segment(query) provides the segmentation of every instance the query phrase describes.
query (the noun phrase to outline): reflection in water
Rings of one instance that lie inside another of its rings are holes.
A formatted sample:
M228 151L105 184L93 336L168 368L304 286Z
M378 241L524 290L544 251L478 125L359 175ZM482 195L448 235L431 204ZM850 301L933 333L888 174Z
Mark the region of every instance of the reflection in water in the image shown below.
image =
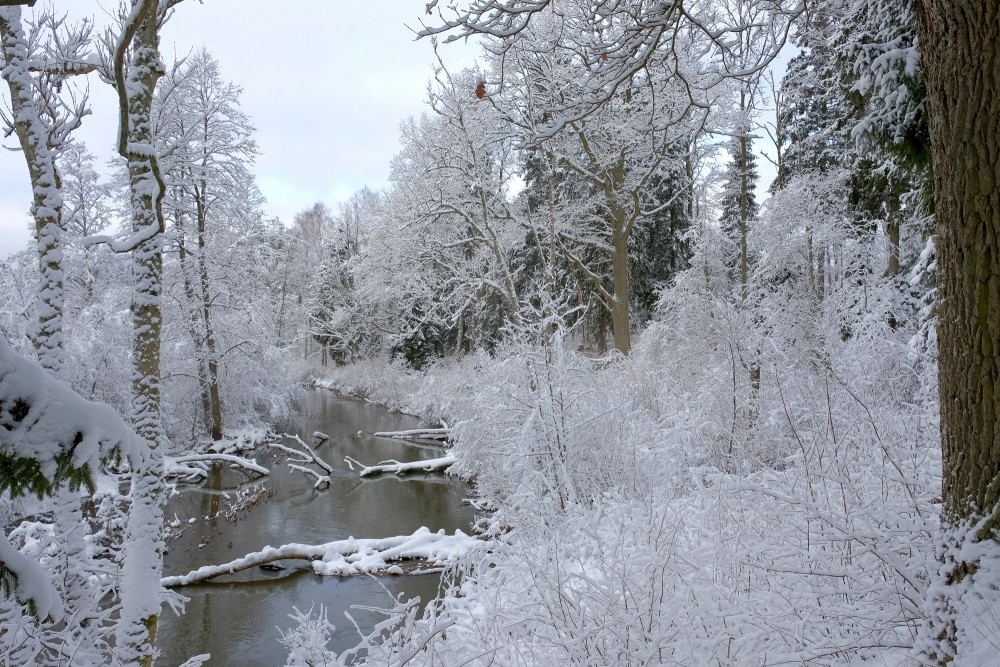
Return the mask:
M204 565L224 562L267 546L295 543L315 544L349 537L372 538L410 534L420 527L469 530L475 512L461 501L470 493L464 483L435 474L360 480L342 461L348 455L368 464L387 459L410 461L439 455L440 450L414 447L402 442L356 434L418 428L418 419L355 401L341 399L326 391L315 391L300 418L289 427L309 442L314 431L325 432L331 440L317 449L320 456L345 473L333 475L329 490L312 491L312 479L290 471L270 453L258 454L258 462L271 469L271 477L259 482L277 490L274 498L236 516L235 522L225 519L242 477L227 469L217 469L202 488L189 489L169 500L165 516L198 519L168 544L164 574L176 575ZM289 569L276 573L255 569L177 591L190 598L185 615L178 618L165 608L160 623L158 664L171 667L198 653L212 653L211 665L271 666L284 664L285 654L276 628L288 629L293 605L303 610L324 603L337 630L331 646L339 650L355 644L356 632L343 613L348 610L359 622L374 619L365 612L351 611L351 605L391 606L383 585L394 595L401 593L408 599L418 594L425 603L437 593L439 575L396 577L318 577L301 561L285 561Z

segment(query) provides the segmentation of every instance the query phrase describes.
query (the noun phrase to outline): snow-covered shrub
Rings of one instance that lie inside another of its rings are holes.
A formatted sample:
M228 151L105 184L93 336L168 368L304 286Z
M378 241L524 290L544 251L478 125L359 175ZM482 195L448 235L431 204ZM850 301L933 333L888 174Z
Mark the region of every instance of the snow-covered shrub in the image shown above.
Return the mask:
M641 346L631 359L600 366L565 350L524 349L481 369L473 413L457 422L459 470L475 476L480 494L494 505L492 549L468 556L447 596L434 604L425 628L451 623L446 636L433 638L410 664L523 664L700 664L761 665L766 661L835 665L853 659L898 656L911 644L921 621L920 603L933 565L931 534L936 521L937 457L932 444L936 427L925 406L913 399L920 369L909 365L906 341L880 347L861 334L823 350L827 365L767 366L762 378L760 418L753 431L760 448L787 453L773 466L755 460L731 474L700 452L699 423L708 413L697 400L716 385L709 373L672 375L654 361L666 352L658 345ZM664 373L658 392L648 368ZM876 364L871 355L890 356ZM412 644L395 647L409 654Z
M383 586L391 604L387 608L355 605L351 609L384 618L364 632L352 613L345 612L346 620L353 625L358 635L358 644L338 653L327 648L336 627L330 622L325 606L321 605L315 613L312 606L305 612L293 607L294 613L289 615L294 625L286 631L279 628L280 640L288 652L286 667L335 667L370 663L399 666L406 664L414 652L418 651L432 639L448 628L450 624L432 626L428 629L418 628L416 623L420 602L420 597L403 600L402 593L396 598ZM393 646L412 645L412 649L395 653ZM414 634L421 629L425 634Z
M99 530L94 530L81 511L79 496L64 490L49 502L53 511L53 522L24 520L9 535L10 543L27 557L41 566L55 587L63 604L63 613L58 619L39 620L24 607L11 600L0 600L0 664L12 667L95 667L108 664L112 660L114 623L119 607L114 601L119 583L116 559L120 545L108 532L114 522L124 524L124 513L114 494L101 494L96 515Z
M596 369L593 360L566 349L560 333L541 346L509 346L503 359L482 358L474 383L466 383L465 399L452 401L448 406L455 419L455 453L460 462L454 471L475 478L478 496L494 505L516 511L534 512L534 504L542 500L552 500L561 508L588 503L611 490L622 487L640 489L664 482L655 477L671 467L671 453L656 449L657 424L629 396L629 380L623 363L613 362L603 369Z
M289 615L294 624L288 631L280 630L280 641L288 652L287 667L330 667L343 664L335 653L326 648L336 627L328 619L325 606L321 604L315 614L312 606L305 612L293 607L294 613Z
M479 353L411 374L380 371L376 393L415 413L449 421L456 439L454 471L474 478L483 507L493 510L479 525L494 540L490 548L468 555L452 575L452 587L417 624L416 635L450 623L448 631L419 646L398 636L384 650L415 665L490 664L791 664L834 665L869 660L900 663L910 652L925 618L923 601L936 566L932 537L938 525L940 478L933 317L927 294L934 253L928 250L908 280L880 274L885 258L843 212L843 186L835 179L806 178L774 195L748 238L753 259L748 297L743 298L720 261L718 231L708 226L698 236L692 264L662 296L657 319L637 339L631 357L593 360L571 351L560 335L513 336L491 354Z
M340 367L324 369L323 377L312 380L315 386L334 390L343 394L384 406L394 411L419 414L412 404L425 375L410 368L401 362L380 358L372 358L358 361L352 364Z

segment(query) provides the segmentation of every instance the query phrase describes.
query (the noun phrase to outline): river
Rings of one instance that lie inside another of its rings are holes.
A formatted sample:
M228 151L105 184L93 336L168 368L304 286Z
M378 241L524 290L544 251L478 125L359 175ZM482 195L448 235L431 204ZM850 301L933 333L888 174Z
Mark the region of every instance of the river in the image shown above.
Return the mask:
M317 544L350 537L372 538L411 534L420 527L470 532L475 511L462 501L471 494L466 483L440 474L420 474L403 477L387 476L363 480L346 468L345 455L370 464L386 459L409 461L440 456L440 447L423 448L388 439L370 437L371 432L419 428L419 419L319 390L312 392L298 418L288 426L309 443L315 430L329 435L331 440L317 449L319 454L338 469L329 488L314 492L312 479L291 470L271 452L257 452L257 462L271 469L271 476L247 483L244 476L229 470L218 471L202 486L184 488L166 504L166 520L180 519L180 534L168 540L164 566L166 575L182 574L204 565L222 563L264 547L292 543ZM293 606L303 610L324 604L336 629L330 647L339 650L355 645L356 631L344 615L353 605L392 606L383 586L393 595L418 596L425 602L436 595L441 576L323 577L313 574L304 561L286 561L287 569L276 573L257 569L176 590L188 598L185 615L178 617L165 607L161 615L158 642L161 654L156 664L174 667L193 655L212 653L211 666L283 666L287 652L279 642L278 628L288 629ZM235 512L235 522L225 516L242 487L244 495L259 484L267 488L260 495L274 493L248 509ZM363 612L350 612L363 621L374 617Z

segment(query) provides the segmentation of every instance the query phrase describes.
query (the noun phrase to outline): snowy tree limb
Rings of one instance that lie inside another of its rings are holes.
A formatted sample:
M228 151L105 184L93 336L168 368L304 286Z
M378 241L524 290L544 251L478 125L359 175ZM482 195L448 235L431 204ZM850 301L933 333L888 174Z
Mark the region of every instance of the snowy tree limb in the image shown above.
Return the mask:
M270 473L269 469L259 465L254 461L234 455L217 453L209 453L205 454L194 454L177 457L167 457L165 463L165 477L183 477L188 481L193 481L207 477L207 464L216 463L229 463L231 468L239 470L249 475L254 474L267 477ZM197 464L193 466L185 464Z
M102 460L123 456L136 465L147 456L147 448L110 406L85 400L49 374L40 366L21 357L0 337L0 424L3 428L0 444L0 461L4 462L0 476L0 490L9 490L15 497L29 491L38 495L50 494L62 481L70 480L87 484Z
M297 442L301 449L297 449L278 443L269 443L269 447L282 451L297 458L291 460L288 464L289 468L303 473L315 479L314 489L321 489L330 486L330 475L335 469L318 455L314 450L297 435L282 434L283 436ZM313 435L319 445L325 442L328 437L321 433L317 432ZM314 465L323 470L326 474L321 474L305 465Z
M458 460L450 454L443 457L404 463L393 460L383 461L373 466L367 466L349 456L344 458L353 471L355 464L361 468L359 475L363 477L386 473L390 474L401 475L411 472L428 472L445 471Z
M10 544L5 535L0 532L0 590L12 593L17 600L29 606L39 619L51 618L55 619L62 615L63 609L62 602L47 573L40 565L22 554Z
M160 583L165 588L190 585L281 560L308 560L317 574L328 576L383 573L399 574L403 571L389 564L404 560L423 560L433 567L442 567L480 545L481 541L458 530L452 535L446 534L443 529L434 534L424 526L411 535L376 539L347 539L317 545L289 544L275 548L270 546L224 564L205 566L181 576L164 577Z
M450 438L451 432L450 428L428 428L426 429L414 429L398 431L392 431L376 432L372 434L375 437L383 437L397 439L409 439L413 438L420 439L426 439L446 441Z

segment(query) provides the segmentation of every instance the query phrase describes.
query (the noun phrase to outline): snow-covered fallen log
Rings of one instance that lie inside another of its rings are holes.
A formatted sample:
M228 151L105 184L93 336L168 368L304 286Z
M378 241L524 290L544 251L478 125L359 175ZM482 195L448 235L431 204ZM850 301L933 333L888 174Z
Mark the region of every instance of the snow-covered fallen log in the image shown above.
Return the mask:
M416 429L397 431L386 431L372 433L376 437L383 437L397 439L424 439L446 441L450 439L451 432L451 428L438 428Z
M362 477L380 474L390 474L401 475L412 472L437 472L446 470L458 460L454 455L449 454L443 457L403 463L395 460L384 461L372 466L368 466L351 457L344 458L353 471L357 465L360 469L359 475Z
M269 469L259 465L256 461L230 454L212 453L194 454L175 457L165 456L165 476L173 478L181 478L187 482L195 482L207 477L209 467L215 463L226 463L233 469L252 475L266 476L270 474Z
M454 535L447 535L443 529L434 534L424 526L411 535L376 539L358 539L352 538L317 545L289 544L275 548L270 546L224 564L205 566L184 575L161 578L161 585L166 588L190 585L282 560L309 560L316 574L327 576L342 576L362 574L403 574L397 562L407 560L422 560L431 568L442 568L484 542L457 530Z

